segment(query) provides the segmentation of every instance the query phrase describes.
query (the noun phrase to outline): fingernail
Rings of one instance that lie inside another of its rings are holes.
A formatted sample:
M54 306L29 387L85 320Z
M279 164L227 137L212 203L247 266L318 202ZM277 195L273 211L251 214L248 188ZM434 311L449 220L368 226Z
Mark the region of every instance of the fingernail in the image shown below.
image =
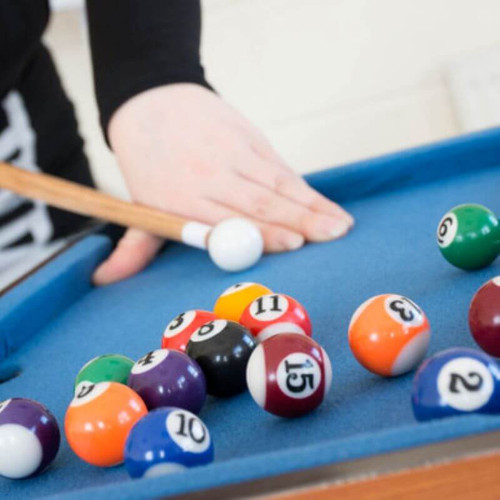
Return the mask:
M291 234L285 239L284 243L285 249L291 251L296 250L300 248L304 245L305 241L304 237L302 235L298 234Z
M107 284L106 275L106 271L105 266L102 265L96 269L93 274L92 279L93 284L97 286L101 286Z
M340 220L330 231L330 235L331 239L336 239L340 237L345 235L348 231L350 229L351 225L350 221L344 220Z
M339 211L339 216L343 219L347 221L350 226L354 225L354 217L348 212L343 209L341 209L340 213Z
M322 217L317 221L317 229L312 235L312 239L316 241L324 241L336 239L346 234L351 226L350 221L344 218Z

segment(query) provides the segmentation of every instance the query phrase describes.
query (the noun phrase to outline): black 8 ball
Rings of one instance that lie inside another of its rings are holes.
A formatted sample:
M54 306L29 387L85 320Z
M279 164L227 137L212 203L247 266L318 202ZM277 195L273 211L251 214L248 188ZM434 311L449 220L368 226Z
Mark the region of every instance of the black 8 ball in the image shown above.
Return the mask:
M238 323L232 321L217 319L203 325L192 334L187 346L186 353L199 364L206 378L208 394L218 397L230 397L246 390L246 368L250 355L256 346L256 342L250 332Z

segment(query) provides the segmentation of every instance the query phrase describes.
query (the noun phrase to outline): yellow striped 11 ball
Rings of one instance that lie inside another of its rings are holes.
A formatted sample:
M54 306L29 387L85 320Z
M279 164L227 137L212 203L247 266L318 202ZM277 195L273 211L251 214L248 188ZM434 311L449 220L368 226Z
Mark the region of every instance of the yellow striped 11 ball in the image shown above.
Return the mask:
M247 306L240 318L240 323L246 327L259 341L265 340L276 334L287 333L296 333L309 336L312 336L312 328L310 319L306 310L298 301L291 297L283 294L267 294L257 298Z

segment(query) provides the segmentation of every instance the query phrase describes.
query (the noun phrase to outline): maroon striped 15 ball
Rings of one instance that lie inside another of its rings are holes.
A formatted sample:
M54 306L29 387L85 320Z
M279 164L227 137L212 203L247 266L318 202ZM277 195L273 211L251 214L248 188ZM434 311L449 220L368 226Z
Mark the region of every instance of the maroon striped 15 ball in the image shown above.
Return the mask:
M283 333L271 337L264 341L255 348L248 362L246 375L248 388L253 398L257 404L272 414L283 417L297 417L305 414L313 410L321 404L330 388L332 376L331 363L324 349L313 340L305 335L293 333L289 334Z

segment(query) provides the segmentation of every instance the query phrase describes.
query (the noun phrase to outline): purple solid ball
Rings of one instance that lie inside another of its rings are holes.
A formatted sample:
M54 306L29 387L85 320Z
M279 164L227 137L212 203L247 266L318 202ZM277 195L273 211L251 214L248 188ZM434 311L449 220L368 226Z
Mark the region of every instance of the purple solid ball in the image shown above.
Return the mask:
M35 434L41 446L42 454L40 461L29 474L24 474L20 471L18 477L28 477L40 473L50 465L56 456L60 445L60 432L58 424L55 418L47 408L38 402L29 399L21 398L13 398L0 403L0 433L3 426L4 432L8 432L8 425L20 426ZM2 441L8 447L8 439ZM6 476L16 478L15 474ZM2 451L8 454L8 448Z
M200 411L206 398L206 383L204 375L199 365L185 354L179 351L164 349L158 349L147 354L135 363L130 373L127 383L144 401L149 410L161 407L178 407L196 413Z

